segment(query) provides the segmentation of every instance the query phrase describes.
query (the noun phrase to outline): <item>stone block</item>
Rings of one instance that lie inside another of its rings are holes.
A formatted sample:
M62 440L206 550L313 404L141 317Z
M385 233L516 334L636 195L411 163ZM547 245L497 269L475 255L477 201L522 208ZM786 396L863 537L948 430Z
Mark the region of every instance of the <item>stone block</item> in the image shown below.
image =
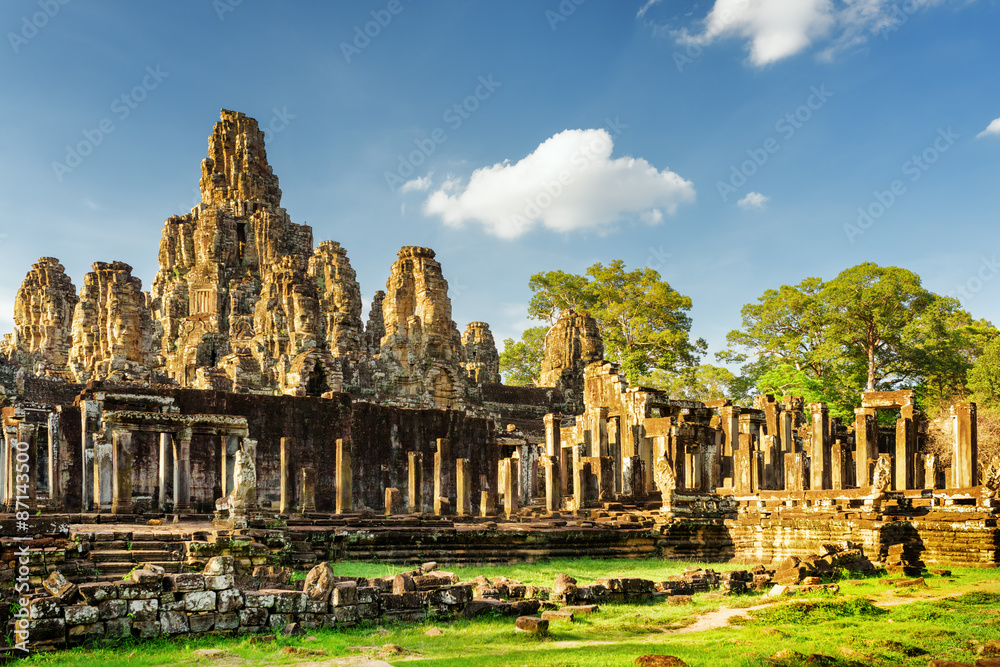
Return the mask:
M434 605L445 605L452 606L464 604L472 600L473 596L472 586L469 584L464 584L440 588L431 592L429 602Z
M293 622L294 616L293 614L274 613L269 616L267 626L273 629L281 629Z
M390 612L419 609L423 607L420 597L414 592L401 594L382 594L381 599L382 608L386 611Z
M573 613L562 610L547 610L541 613L541 619L548 621L555 621L572 622L574 621L574 617Z
M98 607L87 605L70 605L63 608L64 615L67 625L79 625L92 624L98 622L99 618Z
M163 569L157 566L147 566L143 568L133 570L129 575L129 581L139 583L153 583L160 584L164 577L164 573Z
M118 586L111 582L95 582L82 584L77 589L87 604L94 605L106 600L119 597Z
M208 632L215 628L216 614L213 612L201 612L188 615L189 628L191 633L199 633Z
M307 596L305 606L305 613L314 614L324 614L328 613L329 607L328 601L324 600L315 600L308 597Z
M336 584L331 593L330 602L331 606L337 607L357 604L357 584L354 582L341 582Z
M247 608L261 608L270 609L275 606L275 592L281 592L271 589L259 591L244 591L244 603Z
M231 574L224 575L205 575L204 577L206 590L219 591L226 589L232 589L235 585L235 577Z
M62 609L58 597L44 597L30 600L28 606L28 610L29 618L34 620L50 618L57 618L62 616Z
M134 600L128 602L128 613L134 622L148 622L157 620L159 609L159 600Z
M307 575L303 589L303 591L309 599L321 601L325 602L329 600L333 588L337 580L333 570L328 562L324 562L313 567Z
M197 573L183 573L179 574L172 574L164 576L164 590L182 593L201 591L205 589L205 581L206 577Z
M215 591L199 591L184 594L185 611L190 612L195 612L214 611L216 607L217 595Z
M159 617L161 634L170 635L183 634L189 632L188 617L186 613L182 612L160 612Z
M227 613L235 611L239 609L243 606L243 597L240 591L234 588L217 591L217 601L216 608L219 613Z
M528 634L541 635L548 634L549 628L549 621L538 617L522 616L517 619L515 625L515 631Z
M261 626L266 625L268 617L268 612L266 608L260 607L242 609L239 612L239 623L243 626Z
M162 584L158 581L124 581L118 584L119 597L126 600L147 599L156 599L162 594Z
M160 623L156 620L152 620L150 621L133 621L132 626L132 630L133 636L143 639L152 639L158 637L160 634Z
M204 575L231 575L235 574L235 559L230 556L215 556L209 560L203 572Z
M282 614L290 614L301 613L305 611L305 594L298 591L274 591L274 597L275 601L274 608L275 612Z
M64 602L70 601L79 588L74 584L68 581L62 573L57 570L51 573L43 582L43 588L52 596L59 598Z
M380 611L378 603L358 603L356 607L359 618L367 620L377 620L380 616Z
M373 586L358 586L356 592L357 602L360 604L373 603L377 603L380 596L380 589Z
M103 637L105 633L104 623L98 622L92 624L72 626L67 629L67 636L70 641L83 641Z
M343 606L341 607L333 607L331 610L334 616L336 617L338 626L351 625L355 624L359 618L358 611L356 606Z
M66 637L66 624L63 618L46 618L42 619L32 619L28 621L28 633L31 643L49 641L64 642Z
M105 620L105 637L112 638L127 637L131 636L132 620L127 617Z
M98 605L99 618L102 620L108 620L121 617L126 616L128 612L129 601L116 599L102 601Z
M234 612L228 613L220 613L216 614L215 626L215 630L221 631L234 630L240 625L240 617L238 613Z

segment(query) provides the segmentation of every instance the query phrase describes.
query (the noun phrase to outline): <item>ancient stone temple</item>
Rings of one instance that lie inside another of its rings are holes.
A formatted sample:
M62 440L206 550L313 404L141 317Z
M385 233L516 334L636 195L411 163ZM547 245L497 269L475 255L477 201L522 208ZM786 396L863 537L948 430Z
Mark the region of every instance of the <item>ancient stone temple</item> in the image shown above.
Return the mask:
M606 362L599 326L588 314L566 310L546 335L539 387L504 386L495 341L487 322L455 323L444 269L431 248L403 245L389 270L385 290L375 290L363 325L362 290L344 247L332 240L313 245L312 229L289 219L256 120L223 109L202 164L201 204L163 223L158 272L148 293L126 262L95 262L78 292L57 259L44 257L30 267L15 300L14 329L0 347L0 409L4 442L0 452L0 513L25 504L51 525L86 523L81 540L110 543L92 525L169 521L189 537L170 538L189 564L211 549L247 550L247 559L283 559L298 564L340 557L413 560L414 554L486 560L572 553L648 555L710 559L769 559L814 552L822 546L852 539L875 556L905 547L931 563L998 564L999 461L980 461L975 403L952 406L953 447L944 459L923 452L924 422L912 391L864 393L851 423L830 416L827 406L797 397L757 396L749 408L725 400L681 401L655 389L631 386L614 363ZM372 530L375 515L390 529ZM49 554L30 561L48 568Z

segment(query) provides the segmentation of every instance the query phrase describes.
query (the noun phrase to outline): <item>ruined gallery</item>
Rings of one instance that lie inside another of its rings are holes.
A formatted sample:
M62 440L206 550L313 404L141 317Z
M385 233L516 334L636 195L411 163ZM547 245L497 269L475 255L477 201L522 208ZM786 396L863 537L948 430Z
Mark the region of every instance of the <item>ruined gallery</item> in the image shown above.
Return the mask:
M630 385L604 357L600 331L590 315L566 310L546 336L540 387L502 385L497 347L487 322L453 322L446 271L429 247L402 246L363 322L361 292L347 252L336 240L314 241L312 229L289 218L256 120L224 109L209 137L196 208L164 221L155 282L144 287L123 261L99 262L77 284L55 257L38 258L16 293L14 332L4 338L0 365L5 445L0 451L4 535L12 536L19 497L27 495L35 532L28 543L32 587L56 574L100 602L102 584L145 564L183 588L186 575L213 563L220 578L263 566L309 569L319 562L351 558L400 563L501 563L570 555L682 558L707 562L737 559L767 563L821 552L825 545L852 543L877 562L895 557L897 566L995 566L1000 560L996 466L978 478L976 404L953 405L954 443L948 468L921 451L922 417L911 391L865 393L853 423L830 418L825 405L791 397L759 395L751 405L675 400L660 391ZM304 608L280 611L281 595L259 619L247 601L238 625L254 628L314 613ZM37 625L36 641L64 642L68 628L90 628L97 619L71 620L67 611L59 628ZM0 583L15 580L17 544L3 537ZM152 609L154 632L167 632L175 611ZM878 423L878 410L899 414L892 429ZM355 605L373 604L375 592L359 587ZM223 617L224 583L211 614ZM134 577L138 600L146 580ZM30 480L18 480L25 462Z

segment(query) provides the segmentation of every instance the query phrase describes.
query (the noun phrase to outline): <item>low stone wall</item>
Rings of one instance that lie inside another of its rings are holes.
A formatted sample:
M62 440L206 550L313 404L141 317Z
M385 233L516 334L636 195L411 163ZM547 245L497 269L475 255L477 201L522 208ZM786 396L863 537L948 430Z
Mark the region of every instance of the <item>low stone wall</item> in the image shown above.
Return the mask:
M94 639L132 636L144 639L165 636L206 633L245 634L281 632L293 623L302 628L352 627L361 621L395 620L420 621L431 615L437 618L455 618L463 615L474 594L472 584L439 585L427 590L403 591L397 594L362 579L326 576L322 587L309 589L307 579L307 591L278 589L240 590L236 585L234 558L223 556L210 559L203 573L167 574L156 568L135 570L123 581L73 584L56 573L44 581L44 594L24 595L19 601L24 610L15 616L15 644L21 632L33 651L49 649Z

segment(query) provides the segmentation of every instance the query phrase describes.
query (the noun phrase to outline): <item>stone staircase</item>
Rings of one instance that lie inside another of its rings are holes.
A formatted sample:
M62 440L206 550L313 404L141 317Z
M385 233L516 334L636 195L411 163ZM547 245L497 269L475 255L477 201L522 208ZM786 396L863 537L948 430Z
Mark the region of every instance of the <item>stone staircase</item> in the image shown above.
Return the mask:
M137 532L129 533L121 533L117 532L95 532L88 557L93 567L93 574L97 580L112 580L121 579L139 564L151 563L160 566L168 573L180 573L184 554L184 542L172 539L174 535L167 535Z

